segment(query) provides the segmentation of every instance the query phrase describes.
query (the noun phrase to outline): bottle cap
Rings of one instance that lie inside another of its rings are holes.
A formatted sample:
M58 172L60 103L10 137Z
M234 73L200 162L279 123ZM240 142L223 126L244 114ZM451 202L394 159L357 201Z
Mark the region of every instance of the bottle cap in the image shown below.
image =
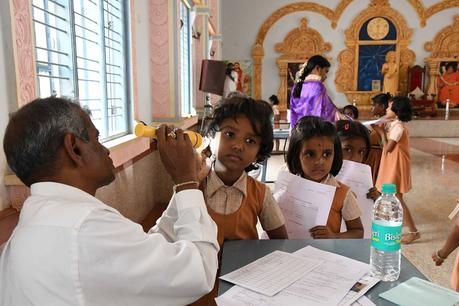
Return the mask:
M382 193L396 193L396 185L394 184L382 184L382 185L381 189Z

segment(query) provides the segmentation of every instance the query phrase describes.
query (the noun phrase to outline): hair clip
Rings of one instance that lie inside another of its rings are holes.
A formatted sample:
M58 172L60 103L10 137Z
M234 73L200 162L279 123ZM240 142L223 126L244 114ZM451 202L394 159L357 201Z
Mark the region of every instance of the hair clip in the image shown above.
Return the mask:
M348 123L347 122L344 126L344 130L347 131L350 129L350 124Z

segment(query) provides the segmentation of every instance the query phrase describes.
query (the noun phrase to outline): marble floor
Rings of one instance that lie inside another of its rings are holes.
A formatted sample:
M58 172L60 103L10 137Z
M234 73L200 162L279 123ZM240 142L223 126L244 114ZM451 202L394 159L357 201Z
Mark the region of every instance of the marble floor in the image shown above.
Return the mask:
M448 218L449 213L453 210L459 197L459 183L456 187L459 170L459 138L410 138L412 161L412 173L413 189L404 197L421 234L421 239L409 245L402 245L402 253L409 260L430 280L443 286L449 287L449 280L457 250L451 254L441 267L436 267L431 259L431 254L443 244L453 224ZM268 162L267 180L275 180L279 168L284 165L283 155L273 155Z

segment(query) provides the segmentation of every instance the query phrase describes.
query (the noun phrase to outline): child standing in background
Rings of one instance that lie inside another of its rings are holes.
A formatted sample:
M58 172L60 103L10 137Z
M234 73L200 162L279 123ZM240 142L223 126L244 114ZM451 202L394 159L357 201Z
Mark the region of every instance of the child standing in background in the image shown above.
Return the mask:
M345 105L347 106L343 107L343 114L353 120L357 120L359 116L359 112L357 107L353 105Z
M360 123L356 121L344 120L338 120L336 124L337 133L340 139L342 149L343 153L343 160L348 160L353 161L359 163L365 163L369 155L371 145L370 144L370 140L369 133L366 127ZM366 197L375 200L381 195L375 187L374 187L369 190Z
M272 95L269 97L269 101L271 104L272 109L273 113L273 124L274 128L279 128L280 126L279 122L280 118L280 112L278 107L279 101L277 96L276 95ZM276 139L275 142L276 144L275 151L279 151L279 143L280 143L279 139Z
M315 116L305 116L298 121L292 132L287 155L287 162L288 168L291 173L312 181L337 187L335 193L331 208L326 225L316 226L310 229L311 237L316 238L363 238L363 226L360 218L361 212L355 194L351 191L349 187L337 181L334 176L340 171L342 164L342 153L341 144L333 124ZM344 220L348 231L340 233L342 219Z
M376 184L376 182L380 165L382 153L382 139L379 133L370 127L369 129L370 137L371 148L367 159L365 163L371 167L372 171L373 180L373 184ZM376 118L380 118L386 115L386 110L388 106L390 95L386 94L378 94L372 98L371 114Z
M402 203L404 224L408 227L408 232L402 235L402 243L408 244L420 238L420 234L417 229L408 207L403 199L403 194L407 192L411 189L411 162L408 130L404 123L410 121L412 116L411 101L406 97L397 96L393 98L389 103L386 113L386 117L389 122L385 123L384 128L380 126L372 126L378 132L382 139L383 149L380 167L376 183L376 187L380 190L383 183L392 183L397 185L397 197Z

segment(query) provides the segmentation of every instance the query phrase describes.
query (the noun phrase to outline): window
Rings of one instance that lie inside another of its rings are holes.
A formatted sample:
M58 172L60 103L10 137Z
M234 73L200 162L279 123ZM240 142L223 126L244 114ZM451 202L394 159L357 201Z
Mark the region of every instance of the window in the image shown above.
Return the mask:
M125 11L125 1L121 0L32 0L35 37L35 48L37 63L37 72L39 95L43 97L53 95L66 96L78 99L82 105L87 107L91 110L93 123L99 129L102 140L108 140L128 133L129 107L127 101L128 93L127 72L127 53Z
M180 17L181 21L180 40L180 74L181 83L180 81L181 103L181 115L183 116L191 114L195 114L195 110L192 106L192 76L191 61L192 57L191 46L191 35L190 12L190 7L184 1L180 1Z

